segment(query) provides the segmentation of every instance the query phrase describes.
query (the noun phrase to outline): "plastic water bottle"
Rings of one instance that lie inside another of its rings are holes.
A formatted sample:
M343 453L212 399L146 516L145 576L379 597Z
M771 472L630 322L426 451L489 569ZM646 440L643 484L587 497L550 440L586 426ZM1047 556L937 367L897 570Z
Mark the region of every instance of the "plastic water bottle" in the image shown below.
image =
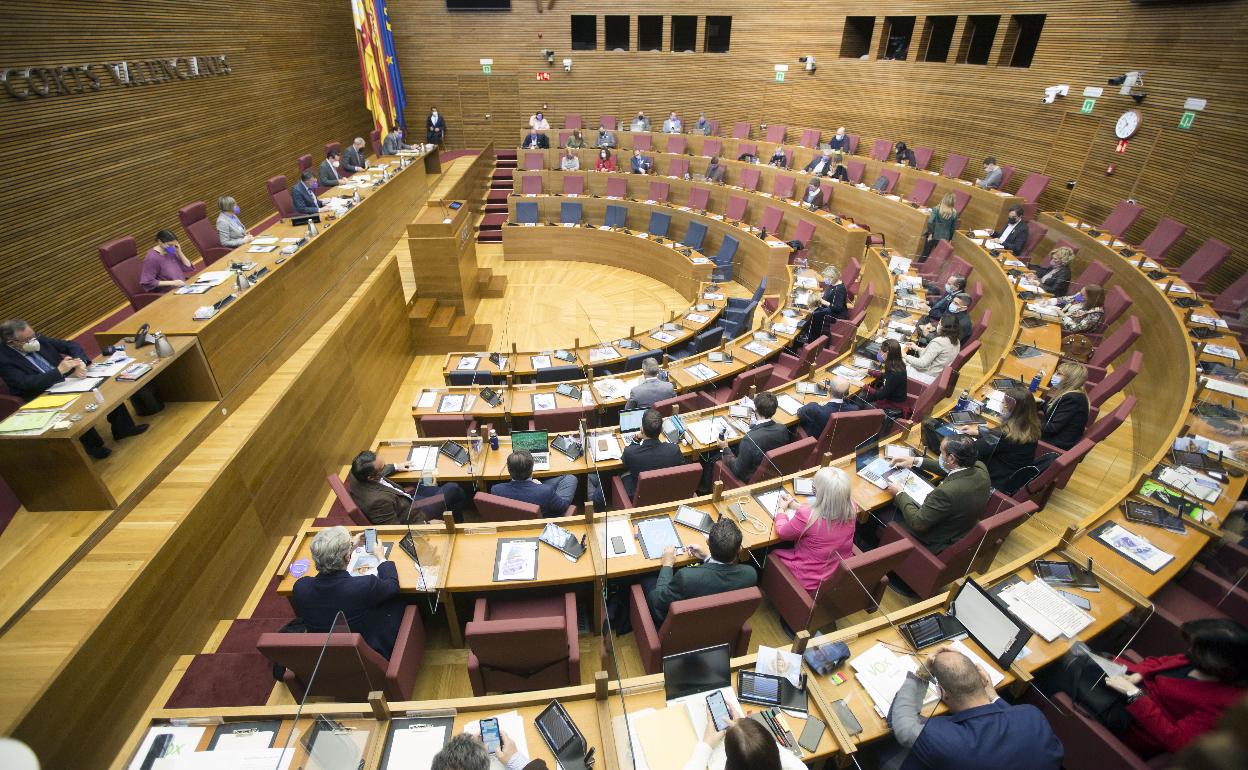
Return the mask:
M499 440L498 435L495 429L491 428L489 432L489 443L492 450L497 451L499 448Z
M967 389L963 389L960 394L955 406L954 411L965 411L969 403L969 392Z
M1043 379L1045 374L1044 370L1039 370L1032 378L1028 386L1028 390L1033 394L1037 392Z
M475 428L469 431L468 438L469 445L472 453L475 456L479 455L483 447L482 439L478 430Z

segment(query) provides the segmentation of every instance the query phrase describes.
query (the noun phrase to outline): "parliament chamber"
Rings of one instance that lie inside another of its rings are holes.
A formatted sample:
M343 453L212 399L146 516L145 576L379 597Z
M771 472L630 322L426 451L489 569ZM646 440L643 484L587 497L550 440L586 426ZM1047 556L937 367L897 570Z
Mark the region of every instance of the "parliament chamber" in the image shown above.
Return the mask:
M11 157L61 156L55 172L14 174L0 277L0 766L18 768L433 768L437 770L627 768L1231 768L1248 766L1248 607L1245 481L1248 470L1248 234L1237 180L1245 177L1248 2L1120 0L979 3L641 2L615 7L578 0L315 0L302 4L15 1L5 10L0 126Z

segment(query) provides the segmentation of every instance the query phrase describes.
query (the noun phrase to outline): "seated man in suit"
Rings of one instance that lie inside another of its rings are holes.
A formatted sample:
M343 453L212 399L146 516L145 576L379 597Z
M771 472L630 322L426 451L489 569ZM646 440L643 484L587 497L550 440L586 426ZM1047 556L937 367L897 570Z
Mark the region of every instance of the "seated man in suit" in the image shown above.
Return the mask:
M1004 173L994 157L989 156L985 158L983 162L984 172L984 177L975 180L975 184L982 189L991 190L1000 189L1002 182Z
M722 184L725 178L725 167L720 164L718 155L711 157L704 175L706 180L710 182Z
M651 173L653 165L650 159L642 155L640 150L635 149L632 157L630 161L631 172L635 174L647 174Z
M338 173L338 169L340 165L339 154L337 150L331 149L327 154L326 158L322 163L319 168L318 178L319 186L324 187L328 187L337 186L341 180Z
M929 657L919 674L908 673L893 702L888 719L893 731L893 739L906 754L898 757L902 770L955 767L967 770L986 770L1009 767L1033 770L1059 770L1064 760L1064 748L1041 712L1032 705L1010 705L998 697L986 673L964 654L943 646ZM932 677L936 680L948 709L947 715L923 718L923 700ZM884 761L883 767L897 766L893 762Z
M804 171L815 176L825 176L831 173L833 166L830 149L824 149L820 155L815 156L805 168Z
M291 600L296 615L306 623L309 631L325 633L335 628L335 620L339 612L343 614L350 631L361 634L366 643L388 660L398 635L405 604L399 597L400 588L396 568L393 562L386 558L383 546L378 541L374 553L380 561L376 575L352 575L346 571L354 550L364 544L363 532L353 539L346 528L340 526L319 531L313 539L310 549L318 574L301 576L293 586Z
M663 418L657 409L649 408L644 412L641 422L641 440L626 447L623 451L621 460L625 470L620 479L630 499L635 494L638 477L642 472L680 466L685 464L685 459L677 445L660 440ZM599 475L595 473L589 476L588 483L589 497L600 510L606 510L607 504Z
M617 140L613 131L606 129L604 125L600 127L595 145L596 148L615 148L617 144Z
M991 494L991 484L986 465L979 460L974 437L958 435L944 439L938 461L927 458L895 458L889 462L895 467L910 468L920 467L923 471L944 476L920 506L894 482L889 485L903 527L931 552L936 555L968 533L982 516ZM884 522L889 514L883 514L879 519Z
M829 394L829 400L823 404L815 402L804 404L798 411L797 415L801 428L805 431L807 436L818 438L823 432L832 415L842 412L856 411L858 406L846 400L850 386L849 380L835 374L826 384Z
M704 135L710 135L711 131L711 125L709 120L705 117L705 113L700 113L698 121L695 124L694 131Z
M649 119L645 116L643 111L639 111L631 123L630 130L634 132L646 132L650 131L651 125Z
M401 150L412 150L417 149L413 146L403 142L403 130L397 126L392 131L387 134L383 140L382 150L385 155L395 155Z
M546 135L535 130L530 130L522 144L522 149L549 149L549 140Z
M675 550L670 546L663 552L660 570L656 578L643 578L642 582L656 626L662 626L671 604L676 601L707 596L754 586L758 575L752 566L737 563L742 541L742 534L734 519L725 516L717 520L712 526L707 538L709 553L694 544L688 546L689 553L703 563L675 570Z
M651 408L657 402L674 397L675 393L674 386L667 379L657 360L653 358L645 358L642 363L643 380L633 388L624 408L628 410Z
M367 166L365 155L365 142L364 138L356 137L353 142L345 151L342 158L342 166L347 172L352 174L366 170Z
M958 324L959 338L960 344L964 345L968 342L973 330L973 323L969 314L969 309L971 302L971 296L964 292L958 292L953 297L945 314L953 317ZM918 327L919 335L918 344L925 347L939 332L939 323L928 319L919 323Z
M293 186L291 190L292 204L297 212L304 214L316 214L327 205L317 199L313 189L316 184L316 175L310 168L301 173L300 181Z
M755 407L760 421L749 430L740 442L736 452L722 438L717 442L722 454L721 460L735 477L747 482L762 463L766 462L765 453L790 443L790 435L787 427L772 420L779 405L776 396L769 392L764 392L754 398Z
M670 134L678 134L682 132L682 122L675 112L671 112L663 124L663 132Z
M564 516L575 495L578 481L574 475L568 474L542 481L532 478L534 462L531 452L525 450L514 451L508 456L507 465L511 481L496 483L490 490L490 494L537 505L540 509L543 517L559 517Z
M386 464L372 451L363 451L354 458L347 481L348 490L352 499L372 524L424 523L425 519L423 512L418 512L415 522L409 518L415 500L439 495L443 498L445 509L451 511L456 521L462 521L467 496L457 484L447 483L437 487L417 485L414 489L401 487L386 478L395 471L394 465Z
M828 148L834 152L841 153L849 152L849 139L844 126L838 128L834 135L828 142Z
M33 399L48 388L66 379L85 376L85 368L91 362L81 347L75 342L36 334L25 319L12 319L0 322L0 365L0 376L11 394L26 400ZM143 433L148 428L147 424L135 424L126 406L120 405L108 414L114 440L120 440ZM96 459L108 457L111 453L96 429L89 429L79 439L89 455Z
M812 210L816 210L822 206L824 202L824 197L822 188L820 185L817 177L812 177L802 199L803 204Z
M991 238L1001 243L1003 248L1009 251L1016 256L1021 256L1028 239L1028 224L1023 218L1024 210L1022 206L1016 204L1009 207L1007 223L1004 228L991 234Z
M770 165L782 169L787 167L788 160L786 151L782 145L778 145L767 163Z
M950 311L950 307L953 303L955 296L964 291L966 283L966 276L952 275L946 281L943 288L925 280L922 287L928 292L932 294L943 291L941 295L929 304L928 317L933 321L938 321L945 314Z

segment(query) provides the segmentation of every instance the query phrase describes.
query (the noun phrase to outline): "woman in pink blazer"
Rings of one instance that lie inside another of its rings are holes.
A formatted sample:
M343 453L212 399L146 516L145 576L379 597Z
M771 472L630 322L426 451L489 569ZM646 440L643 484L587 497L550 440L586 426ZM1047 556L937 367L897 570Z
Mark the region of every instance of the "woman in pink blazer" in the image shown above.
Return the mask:
M832 573L839 561L853 555L853 538L855 531L855 507L851 498L851 482L849 476L840 469L829 467L818 470L813 479L815 498L814 505L799 505L797 500L786 494L782 496L774 524L776 534L782 540L795 542L792 548L777 550L777 555L804 588L813 594L825 578Z

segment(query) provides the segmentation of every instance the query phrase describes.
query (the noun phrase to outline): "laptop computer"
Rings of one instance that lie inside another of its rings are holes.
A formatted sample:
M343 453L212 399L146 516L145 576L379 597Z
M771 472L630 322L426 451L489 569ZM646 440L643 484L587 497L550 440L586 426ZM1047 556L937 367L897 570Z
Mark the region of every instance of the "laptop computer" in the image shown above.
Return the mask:
M692 695L704 693L731 686L731 666L729 646L724 644L663 657L662 664L665 698L669 702Z
M534 464L534 470L549 470L549 436L548 431L520 431L512 433L512 451L527 450L533 456Z
M636 432L641 430L642 417L647 409L621 410L619 417L619 428L622 434L627 434Z

